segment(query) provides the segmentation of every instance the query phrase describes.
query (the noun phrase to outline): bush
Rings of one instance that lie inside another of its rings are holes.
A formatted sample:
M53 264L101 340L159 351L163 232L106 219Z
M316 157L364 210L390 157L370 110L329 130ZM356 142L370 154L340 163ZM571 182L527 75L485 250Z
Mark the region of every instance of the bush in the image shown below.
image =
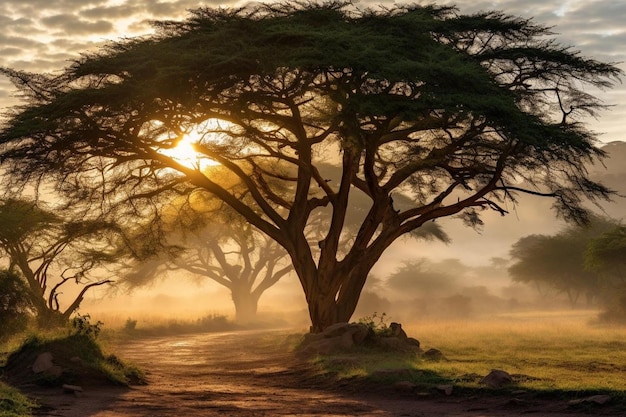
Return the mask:
M103 324L100 320L92 325L90 315L83 315L77 314L77 316L72 319L70 323L71 328L69 333L72 335L81 335L96 340L101 331L101 327Z
M374 339L392 335L392 331L389 327L386 322L387 316L384 312L379 316L375 311L372 316L368 316L360 318L358 322L367 326L369 330L370 337L373 337Z
M33 316L34 311L29 289L26 284L20 276L13 272L5 270L0 270L0 324L0 341L6 340L10 336L25 330L29 322Z

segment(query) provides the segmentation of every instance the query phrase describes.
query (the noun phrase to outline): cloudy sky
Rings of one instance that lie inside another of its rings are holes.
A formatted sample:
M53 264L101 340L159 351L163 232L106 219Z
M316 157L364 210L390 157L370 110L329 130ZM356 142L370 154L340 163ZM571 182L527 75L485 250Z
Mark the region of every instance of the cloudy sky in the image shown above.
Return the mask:
M203 6L231 6L242 5L242 1L149 0L1 0L0 7L0 65L34 72L58 70L67 64L68 60L109 40L148 33L152 30L148 21L163 19L181 19L185 17L188 9ZM479 10L501 10L511 14L534 18L538 22L553 27L561 43L573 46L585 55L607 62L626 62L626 0L438 0L439 3L454 3L464 12L470 13ZM614 105L611 111L605 112L599 121L588 121L593 129L600 134L601 141L626 140L621 129L626 118L626 84L598 95L608 104ZM16 102L11 84L5 78L0 78L0 109L4 110ZM356 0L356 4L361 7L392 3L388 0ZM626 64L619 65L626 70Z
M237 6L243 3L235 1L211 1L203 3L195 0L1 0L0 8L0 65L34 72L43 71L52 72L65 66L73 58L110 40L150 33L150 20L183 19L188 9L203 6ZM525 17L534 17L535 21L552 27L561 44L572 46L587 56L606 62L621 62L620 67L626 71L626 12L626 0L438 0L440 4L456 4L462 12L470 13L480 10L498 10ZM623 130L626 120L626 78L623 83L610 91L597 94L607 103L615 106L609 111L603 112L600 119L588 121L593 130L600 133L599 137L602 142L626 140ZM494 255L505 255L511 240L499 235L503 230L519 229L520 235L532 232L525 226L528 218L543 218L543 222L535 223L539 232L546 232L546 226L555 220L542 210L542 214L532 212L539 206L535 205L513 215L506 226L494 218L491 224L496 226L486 228L481 245L495 245L485 251ZM0 109L4 110L17 103L10 83L0 76ZM467 231L455 238L456 244L446 250L456 248L456 255L468 252L475 244L475 232ZM354 2L361 7L393 4L387 0L363 0ZM413 247L403 248L400 242L392 253L401 258L414 251Z

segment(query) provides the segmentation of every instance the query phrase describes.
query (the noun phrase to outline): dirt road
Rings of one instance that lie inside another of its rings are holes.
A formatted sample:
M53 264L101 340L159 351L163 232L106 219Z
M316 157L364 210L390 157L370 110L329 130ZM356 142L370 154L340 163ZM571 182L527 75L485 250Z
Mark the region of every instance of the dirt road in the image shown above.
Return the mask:
M55 417L251 416L336 416L505 417L526 416L530 413L536 417L571 417L574 413L563 404L530 402L520 404L505 398L462 398L439 396L420 397L414 394L397 394L388 389L381 393L371 389L364 391L348 386L326 385L308 372L307 365L296 360L285 345L277 342L285 339L286 331L269 332L244 332L201 334L134 340L116 348L116 355L140 366L148 372L149 384L128 389L116 388L86 387L83 395L64 394L58 389L38 389L30 394L37 396L44 406L36 414ZM612 415L609 410L605 410L605 415Z

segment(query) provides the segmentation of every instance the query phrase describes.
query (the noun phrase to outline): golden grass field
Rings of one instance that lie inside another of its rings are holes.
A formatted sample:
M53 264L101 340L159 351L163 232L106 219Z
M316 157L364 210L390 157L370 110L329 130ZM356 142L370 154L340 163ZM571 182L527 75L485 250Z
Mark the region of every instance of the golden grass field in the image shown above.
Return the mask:
M477 386L477 375L486 375L491 369L500 369L518 375L520 389L571 391L626 391L626 327L593 324L597 311L560 311L556 312L533 312L504 314L488 319L426 321L402 324L407 334L420 340L423 349L436 348L442 351L447 360L434 362L413 359L400 361L390 358L386 360L374 359L363 364L362 369L351 369L352 374L368 374L377 368L409 365L413 369L453 381L458 385Z

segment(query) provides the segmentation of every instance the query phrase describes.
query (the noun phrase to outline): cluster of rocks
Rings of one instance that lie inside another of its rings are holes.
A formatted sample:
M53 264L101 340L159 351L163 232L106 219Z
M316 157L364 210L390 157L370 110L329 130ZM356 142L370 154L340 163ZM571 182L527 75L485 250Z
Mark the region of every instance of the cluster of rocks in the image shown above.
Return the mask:
M53 354L50 352L43 352L38 355L31 367L32 372L36 375L44 377L60 378L63 374L63 368L53 362ZM83 388L81 386L68 384L63 384L62 388L64 392L79 395L83 392ZM76 356L71 358L70 361L79 365L83 364L80 357Z
M433 349L423 352L420 347L420 343L417 339L407 336L400 323L391 323L389 327L383 331L377 332L369 326L363 323L338 323L329 327L320 333L306 335L297 352L304 356L309 356L317 354L324 355L348 351L356 346L375 346L385 350L407 352L414 352L427 359L438 360L445 359L440 351Z

